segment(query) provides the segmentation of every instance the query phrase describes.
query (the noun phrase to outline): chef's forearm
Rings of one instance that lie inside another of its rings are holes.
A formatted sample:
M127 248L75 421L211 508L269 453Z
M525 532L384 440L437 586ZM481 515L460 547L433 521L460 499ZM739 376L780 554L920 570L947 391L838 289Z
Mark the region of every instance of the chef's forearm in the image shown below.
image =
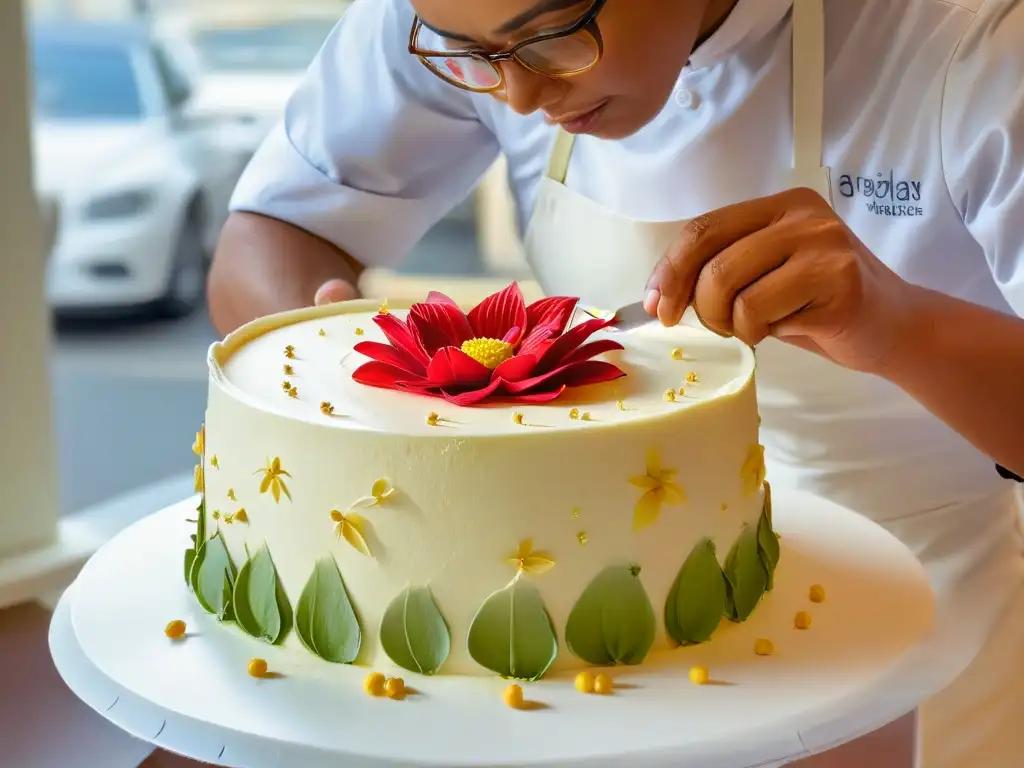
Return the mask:
M975 446L1004 467L1019 475L1024 475L1024 320L925 289L915 289L915 319L881 374L906 391Z
M297 227L275 219L250 213L232 213L223 229L208 281L208 297L212 322L220 333L225 334L252 320L269 314L312 305L317 289L328 280L339 279L355 284L362 268L355 260L333 245Z

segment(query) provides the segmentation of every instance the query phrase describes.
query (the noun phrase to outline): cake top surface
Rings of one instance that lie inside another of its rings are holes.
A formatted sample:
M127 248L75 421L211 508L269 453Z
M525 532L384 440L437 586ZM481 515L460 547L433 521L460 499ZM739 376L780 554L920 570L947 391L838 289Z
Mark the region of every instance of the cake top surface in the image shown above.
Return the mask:
M491 298L490 312L462 313L432 293L431 304L363 300L275 315L252 322L211 347L210 364L215 383L256 407L288 417L335 428L444 436L510 435L539 430L593 429L667 417L732 395L751 382L755 365L753 352L747 345L686 324L667 329L655 323L618 334L576 307L574 299L544 300L547 304L530 305L530 321L509 295L511 288ZM539 327L553 312L558 316L547 330ZM494 383L500 373L517 383Z

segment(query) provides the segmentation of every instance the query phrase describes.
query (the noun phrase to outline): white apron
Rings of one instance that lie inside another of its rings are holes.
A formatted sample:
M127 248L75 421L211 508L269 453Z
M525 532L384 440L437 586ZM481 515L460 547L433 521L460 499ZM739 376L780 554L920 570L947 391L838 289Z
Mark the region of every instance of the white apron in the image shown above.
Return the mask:
M950 497L948 490L931 491L921 462L928 450L908 451L901 437L924 434L927 442L944 444L942 427L905 393L877 378L846 370L810 353L769 338L757 348L758 395L769 476L777 487L792 486L828 497L879 522L907 544L926 566L937 595L940 615L956 615L962 634L956 644L960 657L950 660L950 679L970 665L951 687L922 707L918 730L918 763L925 768L1024 768L1024 557L1017 495L1012 483L994 483L991 491ZM545 177L541 181L525 240L528 261L545 294L579 295L586 303L611 309L640 299L655 264L678 236L685 222L640 222L611 211L565 187L575 137L559 131ZM778 189L808 186L832 201L829 171L822 163L822 118L824 98L824 13L822 0L795 0L793 7L793 169L780 169ZM882 754L863 754L841 765L888 766ZM743 189L735 189L736 202L752 196ZM828 765L830 758L822 755L813 765Z

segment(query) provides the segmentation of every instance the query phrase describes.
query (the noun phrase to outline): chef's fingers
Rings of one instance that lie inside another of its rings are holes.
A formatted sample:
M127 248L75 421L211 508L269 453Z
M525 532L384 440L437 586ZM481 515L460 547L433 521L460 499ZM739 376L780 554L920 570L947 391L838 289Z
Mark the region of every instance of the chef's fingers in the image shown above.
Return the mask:
M706 327L723 336L734 335L734 306L738 296L766 275L783 265L800 246L802 231L798 224L780 223L772 227L761 229L723 249L709 259L700 271L693 292L693 305L696 313Z
M679 322L686 307L691 303L693 291L699 275L707 262L727 247L759 230L769 227L781 218L784 212L776 198L763 198L729 206L693 219L686 224L680 237L656 266L647 284L648 310L655 309L658 317L664 325L673 325Z
M773 334L774 330L799 317L801 313L813 306L816 299L816 288L813 280L808 278L804 265L799 259L789 259L738 293L735 298L732 309L732 326L733 336L754 347Z
M315 294L314 301L314 306L322 306L343 301L352 300L358 298L359 294L357 289L349 282L339 279L333 279L322 284Z

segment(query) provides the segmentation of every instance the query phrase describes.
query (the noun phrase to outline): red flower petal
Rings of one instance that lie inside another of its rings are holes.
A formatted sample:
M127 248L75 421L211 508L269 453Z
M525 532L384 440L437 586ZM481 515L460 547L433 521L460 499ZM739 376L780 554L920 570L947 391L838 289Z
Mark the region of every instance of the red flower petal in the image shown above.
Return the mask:
M427 296L426 303L433 303L446 304L458 308L458 304L448 296L442 293L435 291L430 291Z
M578 300L572 297L548 297L534 302L527 307L528 328L532 330L541 325L554 327L554 335L561 335L571 319Z
M454 303L434 302L412 304L409 314L409 325L413 333L429 356L434 356L437 351L444 347L458 347L465 341L474 336L468 320L461 310Z
M500 379L494 379L484 388L471 391L454 394L443 392L442 395L446 400L456 405L463 406L470 406L480 404L492 396L498 389L502 383Z
M506 343L510 344L514 346L520 337L521 335L521 330L519 326L515 326L509 330L501 340Z
M439 350L429 363L426 376L428 386L439 388L450 388L454 387L465 388L480 387L486 385L491 380L491 370L455 347L446 347Z
M407 324L393 315L389 313L375 315L373 319L392 345L409 355L418 365L417 371L421 373L425 371L429 358Z
M523 355L519 354L503 362L496 367L493 373L493 378L499 378L506 381L519 381L528 377L532 372L537 364L538 358L533 355Z
M604 353L612 351L622 350L623 346L612 339L600 339L580 346L563 360L563 365L568 365L585 361Z
M517 283L512 283L502 291L486 298L468 313L468 320L476 337L481 338L503 339L511 328L517 327L521 330L527 328L527 313L522 293ZM518 340L509 343L515 344Z
M600 319L591 319L577 325L570 329L563 335L555 339L544 352L537 366L537 373L545 373L563 365L566 358L594 333L608 326L610 322Z
M405 371L411 376L418 378L425 374L425 369L408 354L399 348L378 342L370 341L359 342L353 347L354 351L376 361L390 365Z
M517 382L506 382L504 389L511 394L518 395L528 393L532 390L539 388L547 391L556 386L579 386L613 380L625 375L623 371L612 364L602 361L586 361L584 362L559 367L554 370Z
M379 388L396 389L404 389L411 385L420 386L423 380L407 371L385 363L376 361L372 361L362 365L353 372L352 379L358 383Z
M530 403L545 403L553 401L562 395L566 388L564 385L550 391L542 391L526 394L521 394L509 397L508 399L513 402Z

